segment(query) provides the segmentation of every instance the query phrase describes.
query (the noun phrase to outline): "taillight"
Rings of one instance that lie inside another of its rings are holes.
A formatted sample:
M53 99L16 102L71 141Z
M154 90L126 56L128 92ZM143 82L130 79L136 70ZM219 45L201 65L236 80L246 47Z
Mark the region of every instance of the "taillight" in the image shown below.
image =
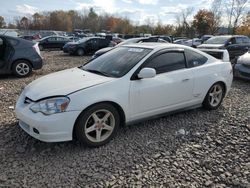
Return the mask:
M33 47L33 48L41 57L41 53L37 42Z

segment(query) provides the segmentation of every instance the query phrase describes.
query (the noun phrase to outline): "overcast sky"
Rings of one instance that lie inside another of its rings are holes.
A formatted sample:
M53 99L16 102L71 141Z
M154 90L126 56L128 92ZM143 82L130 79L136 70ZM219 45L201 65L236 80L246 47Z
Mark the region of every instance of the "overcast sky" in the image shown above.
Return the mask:
M93 7L98 14L105 12L116 15L126 17L133 21L141 24L149 18L156 23L159 19L163 24L173 24L175 21L175 15L184 9L188 7L193 7L194 13L200 9L209 9L211 4L212 0L1 0L0 15L5 17L6 22L13 21L13 17L22 16L28 16L37 12L56 10L73 10L82 11L91 7ZM247 10L250 10L250 1L247 6Z

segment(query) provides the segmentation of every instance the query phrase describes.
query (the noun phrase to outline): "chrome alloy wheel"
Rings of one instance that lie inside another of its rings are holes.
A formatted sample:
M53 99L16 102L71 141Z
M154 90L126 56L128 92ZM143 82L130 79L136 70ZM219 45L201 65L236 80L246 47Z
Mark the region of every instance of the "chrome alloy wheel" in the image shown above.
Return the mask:
M96 143L104 141L111 135L114 129L115 125L115 119L113 114L109 111L105 109L101 109L101 110L96 111L89 116L85 124L85 134L87 138L91 141Z
M19 63L16 67L16 71L20 76L24 76L28 74L29 74L30 70L30 68L28 64L24 63Z
M221 85L219 84L215 84L212 88L209 94L209 102L211 106L215 107L220 104L221 101L223 97L223 89Z

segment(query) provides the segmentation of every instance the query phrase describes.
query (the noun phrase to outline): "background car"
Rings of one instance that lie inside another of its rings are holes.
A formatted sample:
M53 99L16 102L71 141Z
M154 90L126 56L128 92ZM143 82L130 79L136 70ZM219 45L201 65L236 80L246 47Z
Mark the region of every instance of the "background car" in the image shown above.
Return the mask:
M122 42L117 45L116 46L116 47L124 45L137 43L146 42L159 42L166 43L168 42L163 39L159 37L148 37L144 38L140 37L141 38L134 38L128 39ZM95 52L94 55L93 55L91 60L95 59L96 58L113 49L115 47L108 47L101 49Z
M202 40L202 44L203 43L209 39L215 36L211 35L203 35L200 39Z
M75 55L82 56L86 54L92 54L98 50L106 47L116 45L113 43L111 43L111 41L107 39L99 37L87 37L75 42L70 42L68 43L63 46L63 51L72 55Z
M191 40L187 38L184 39L179 39L174 41L173 43L175 44L179 44L184 45L186 41Z
M202 40L197 38L193 38L195 39L185 40L187 41L183 42L183 45L189 46L195 48L200 45L202 44Z
M37 42L39 42L39 46L40 50L49 49L58 49L62 50L64 45L68 42L72 41L69 38L60 36L50 36L48 37L42 38L42 39Z
M42 68L43 63L39 48L37 43L34 43L30 41L15 37L6 36L4 35L0 35L0 74L8 74L12 73L19 77L24 77L29 75L32 71L32 69L36 70Z
M120 126L136 122L179 110L195 108L202 106L210 111L219 108L224 98L230 89L232 82L232 68L231 63L219 60L203 52L190 47L172 44L158 43L142 43L140 44L132 44L118 47L82 66L66 70L42 77L33 82L26 87L19 98L16 105L16 113L20 127L30 135L37 139L47 142L55 142L72 140L74 135L81 143L91 147L97 147L105 144L111 140L116 134Z
M32 35L23 35L25 36L20 36L20 38L31 41L36 40L36 38Z
M216 36L209 39L202 44L203 45L198 46L198 48L211 49L227 49L229 53L230 57L231 60L235 59L240 56L247 52L250 47L250 40L247 36L239 35L225 35L223 36Z
M250 52L248 52L238 58L237 62L234 67L234 76L238 78L247 79L245 80L250 80Z

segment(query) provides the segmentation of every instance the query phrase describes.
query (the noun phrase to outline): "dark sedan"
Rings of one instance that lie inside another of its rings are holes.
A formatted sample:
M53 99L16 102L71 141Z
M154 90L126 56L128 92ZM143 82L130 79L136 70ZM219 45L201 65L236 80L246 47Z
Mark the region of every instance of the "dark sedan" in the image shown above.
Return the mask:
M66 53L70 53L68 54L82 56L86 54L92 54L98 50L109 46L113 46L110 40L104 38L96 37L87 37L89 38L84 38L76 42L70 42L64 45L63 50Z
M152 36L154 37L140 38L142 37L138 38L134 38L128 39L122 42L115 46L117 47L123 45L131 44L135 43L148 42L169 42L167 41L166 41L160 37L156 37ZM96 52L92 57L92 59L94 59L109 51L113 49L115 47L107 47L102 49L101 49Z
M58 49L62 50L64 45L72 40L68 39L70 38L59 36L50 36L48 37L42 38L42 39L37 42L39 42L39 46L40 50L49 49Z
M43 63L39 48L38 49L38 44L24 39L13 37L2 35L0 35L0 74L8 74L12 73L19 77L24 77L29 75L32 71L32 69L38 69L42 68Z

